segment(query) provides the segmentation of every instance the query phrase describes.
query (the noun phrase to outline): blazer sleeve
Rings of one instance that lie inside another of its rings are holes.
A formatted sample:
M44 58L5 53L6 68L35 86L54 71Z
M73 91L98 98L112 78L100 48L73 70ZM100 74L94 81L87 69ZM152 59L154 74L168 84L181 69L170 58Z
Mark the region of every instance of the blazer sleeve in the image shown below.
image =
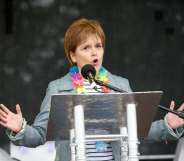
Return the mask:
M23 146L31 147L35 147L39 145L44 144L46 140L47 127L49 116L50 108L51 96L56 92L56 88L54 84L55 83L49 83L46 93L45 97L41 105L40 111L38 115L36 117L33 124L32 125L28 125L28 123L25 128L22 132L20 132L14 136L12 135L10 130L7 130L6 132L11 141L16 145Z
M148 135L148 139L156 141L171 140L176 140L183 136L184 132L184 128L182 127L178 128L175 130L171 129L167 123L166 118L166 116L164 119L155 121L152 124Z

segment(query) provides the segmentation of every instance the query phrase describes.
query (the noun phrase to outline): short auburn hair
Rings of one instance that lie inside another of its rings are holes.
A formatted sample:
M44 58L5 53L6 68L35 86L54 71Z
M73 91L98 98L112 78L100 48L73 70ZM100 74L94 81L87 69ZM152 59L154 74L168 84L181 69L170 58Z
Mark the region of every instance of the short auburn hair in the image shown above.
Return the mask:
M64 41L64 47L65 53L71 65L75 65L74 64L72 61L70 53L75 51L77 47L81 43L85 40L86 40L88 36L92 34L96 34L101 39L103 48L105 48L105 35L103 30L99 22L95 20L85 19L87 18L82 18L75 21L70 25L65 34Z

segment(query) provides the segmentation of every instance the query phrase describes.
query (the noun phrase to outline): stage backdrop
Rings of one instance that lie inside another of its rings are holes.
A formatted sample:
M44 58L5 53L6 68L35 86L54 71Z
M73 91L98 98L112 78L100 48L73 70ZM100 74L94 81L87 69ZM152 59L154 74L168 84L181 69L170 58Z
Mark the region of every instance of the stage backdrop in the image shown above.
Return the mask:
M49 82L62 76L68 71L69 65L64 55L63 42L64 33L73 20L82 17L96 19L100 21L105 31L107 37L105 51L104 66L113 73L128 78L133 91L163 90L164 94L161 101L161 105L168 106L171 99L175 99L178 105L183 101L184 88L183 84L184 80L184 75L183 71L184 67L184 44L184 2L179 0L175 1L144 0L140 1L128 0L62 0L5 0L0 2L0 102L8 106L11 110L15 110L15 103L21 104L23 114L29 123L32 123L34 118L39 111L40 105L45 94L46 89ZM0 128L0 144L7 142L7 138L4 133L4 129ZM162 117L163 113L158 112L156 119Z

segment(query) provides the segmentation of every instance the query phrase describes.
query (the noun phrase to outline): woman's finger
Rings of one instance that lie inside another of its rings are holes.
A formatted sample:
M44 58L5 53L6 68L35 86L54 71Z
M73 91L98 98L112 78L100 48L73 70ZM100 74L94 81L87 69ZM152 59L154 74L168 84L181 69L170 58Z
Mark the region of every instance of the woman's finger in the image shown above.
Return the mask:
M170 109L173 110L174 110L175 104L176 103L172 100L170 104Z
M6 124L2 121L0 121L0 125L4 126L5 128L6 126Z
M0 106L3 110L5 112L8 114L10 112L11 112L7 107L2 104L0 104Z
M184 109L184 103L179 107L178 111L183 111Z
M22 118L22 114L21 109L19 104L17 104L16 107L17 114L21 116Z
M0 116L5 117L6 119L7 114L2 110L0 108Z
M5 124L7 121L8 120L4 117L0 115L0 121L4 122Z

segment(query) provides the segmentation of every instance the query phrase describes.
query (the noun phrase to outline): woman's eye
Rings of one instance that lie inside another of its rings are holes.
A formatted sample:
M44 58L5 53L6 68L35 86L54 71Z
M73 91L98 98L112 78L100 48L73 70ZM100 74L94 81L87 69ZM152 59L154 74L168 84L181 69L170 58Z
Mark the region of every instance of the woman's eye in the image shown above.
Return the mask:
M96 46L97 48L101 48L102 46L102 44L97 44Z
M90 47L88 46L86 46L82 49L86 50Z

